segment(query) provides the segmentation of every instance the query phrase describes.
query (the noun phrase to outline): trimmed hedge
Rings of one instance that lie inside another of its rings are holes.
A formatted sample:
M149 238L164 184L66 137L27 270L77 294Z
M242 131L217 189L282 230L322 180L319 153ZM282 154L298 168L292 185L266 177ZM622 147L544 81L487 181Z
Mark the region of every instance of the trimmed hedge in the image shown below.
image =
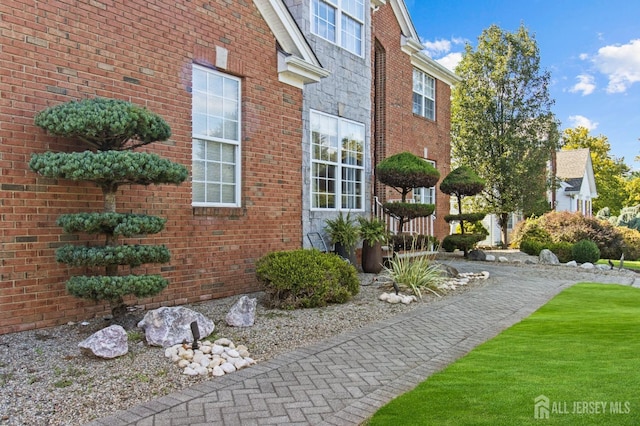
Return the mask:
M597 245L593 241L587 240L582 240L574 244L572 251L574 260L579 263L596 263L600 258L600 251Z
M270 306L286 309L309 308L325 306L329 303L344 303L359 292L360 283L355 268L337 255L330 253L323 253L317 250L297 249L299 250L272 252L259 259L256 265L256 273L258 278L264 285Z

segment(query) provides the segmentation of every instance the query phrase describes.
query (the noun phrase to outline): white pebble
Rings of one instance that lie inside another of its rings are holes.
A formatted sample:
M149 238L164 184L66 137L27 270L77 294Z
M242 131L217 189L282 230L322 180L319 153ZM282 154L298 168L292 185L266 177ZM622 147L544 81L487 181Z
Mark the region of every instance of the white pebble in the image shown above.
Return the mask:
M225 374L224 370L219 366L217 366L212 369L212 375L217 377L222 376Z
M225 349L223 346L216 344L212 346L212 348L211 353L215 355L221 355L223 352L224 354Z
M233 364L236 369L239 370L248 366L250 364L244 359L238 359L238 360L233 363L235 364Z
M234 349L229 349L231 350L226 351L226 354L231 358L237 358L240 356L238 351Z
M178 367L183 368L187 367L190 363L189 361L184 359L180 359L178 362Z
M220 367L225 373L231 373L236 371L236 367L232 364L228 362L224 362Z
M215 341L214 344L224 346L228 346L232 343L229 339L225 338L220 338Z
M183 372L183 374L191 376L195 376L199 374L193 369L189 367L186 367Z

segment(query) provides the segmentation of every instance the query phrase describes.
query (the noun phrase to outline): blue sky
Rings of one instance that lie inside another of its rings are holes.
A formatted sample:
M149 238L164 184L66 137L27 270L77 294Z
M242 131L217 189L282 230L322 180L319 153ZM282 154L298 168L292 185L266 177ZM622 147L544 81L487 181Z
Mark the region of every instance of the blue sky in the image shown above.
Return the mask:
M466 41L475 48L478 36L493 23L512 33L522 24L534 35L539 48L542 68L550 71L552 82L550 93L555 102L553 111L562 124L562 129L580 126L587 127L593 136L606 136L611 146L611 156L622 158L633 170L640 170L640 162L634 161L640 152L640 1L634 0L579 1L571 0L511 0L405 0L415 26L426 47L425 53L451 69L459 62Z

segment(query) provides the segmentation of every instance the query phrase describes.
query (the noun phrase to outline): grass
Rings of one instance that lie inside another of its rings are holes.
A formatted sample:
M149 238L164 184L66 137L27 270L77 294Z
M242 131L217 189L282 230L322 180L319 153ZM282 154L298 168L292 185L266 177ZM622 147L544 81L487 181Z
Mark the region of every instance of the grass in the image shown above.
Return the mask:
M640 261L629 261L625 260L623 266L623 268L627 269L636 270L640 271ZM616 270L619 268L620 264L620 260L618 259L614 259L610 260L614 263L614 269ZM608 264L608 259L601 259L596 263L601 264L609 265Z
M640 339L636 338L640 332L640 290L625 286L588 283L577 285L565 290L528 318L506 330L495 338L483 344L444 370L434 375L413 390L397 398L382 408L368 421L367 425L551 425L595 424L640 425ZM549 419L534 418L534 400L542 395L548 398ZM594 411L597 407L604 412L583 413L584 409Z

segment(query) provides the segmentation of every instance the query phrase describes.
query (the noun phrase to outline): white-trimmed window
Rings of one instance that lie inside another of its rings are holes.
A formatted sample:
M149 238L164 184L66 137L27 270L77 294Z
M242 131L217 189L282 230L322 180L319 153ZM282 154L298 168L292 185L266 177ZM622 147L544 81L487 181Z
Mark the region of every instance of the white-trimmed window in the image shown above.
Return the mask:
M413 191L413 198L415 203L428 204L436 204L436 186L427 188L423 187L419 188L415 188ZM435 169L436 165L435 161L429 160L423 160L430 163Z
M312 19L312 32L317 35L336 44L357 55L362 56L364 31L365 5L364 0L312 0L311 21Z
M311 111L311 209L339 210L343 209L354 210L364 210L364 147L365 129L363 124L330 115Z
M435 79L421 71L414 68L413 73L413 113L435 121Z
M193 65L192 82L192 205L197 206L240 207L240 178L241 174L240 151L241 147L240 140L240 79L201 66Z

